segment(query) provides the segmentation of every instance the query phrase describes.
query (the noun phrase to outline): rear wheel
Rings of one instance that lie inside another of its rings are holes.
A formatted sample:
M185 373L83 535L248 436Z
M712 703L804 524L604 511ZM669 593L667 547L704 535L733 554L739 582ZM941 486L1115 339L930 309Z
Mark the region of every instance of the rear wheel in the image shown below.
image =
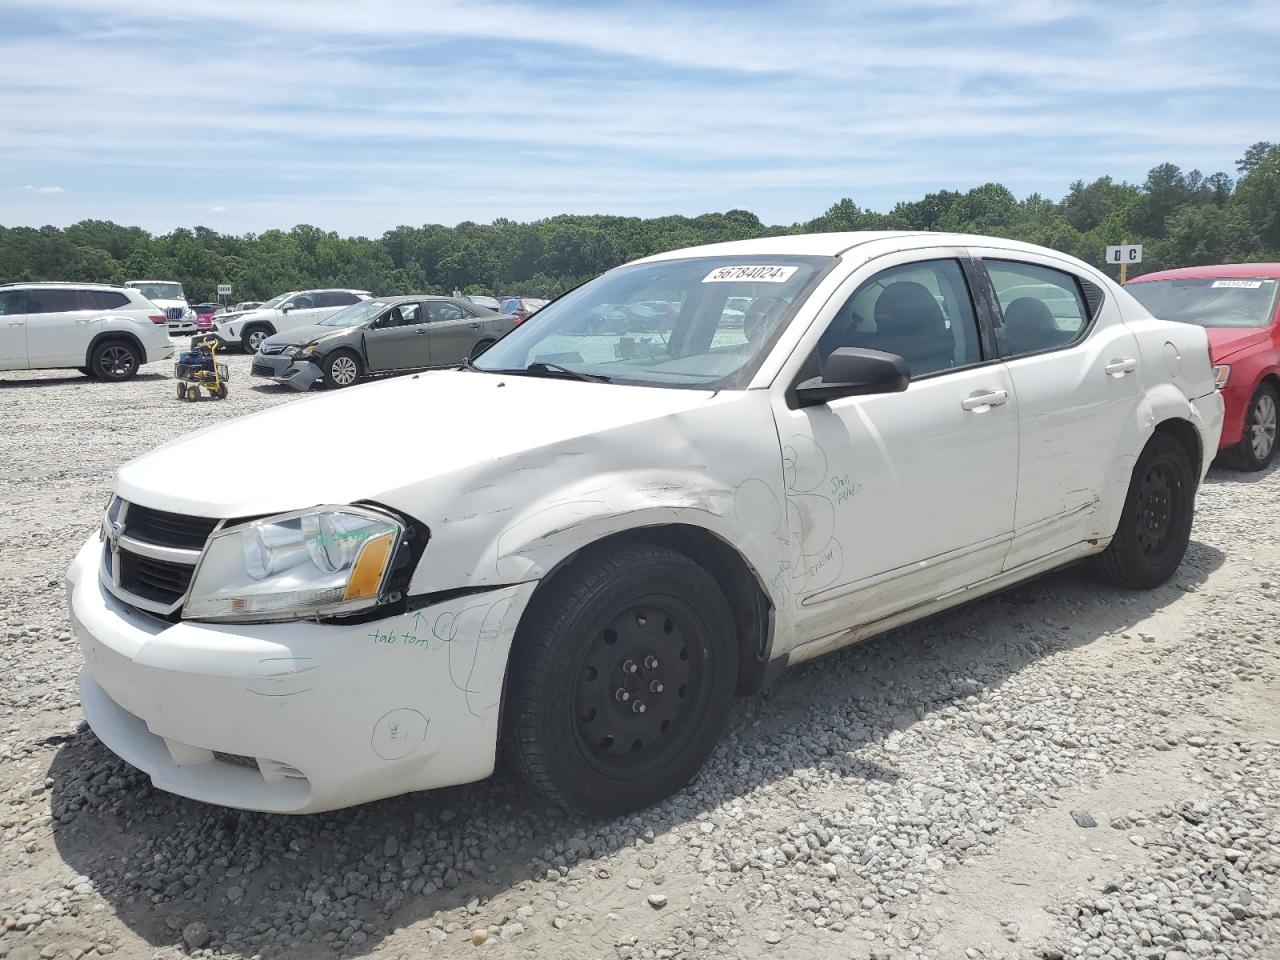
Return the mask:
M209 391L213 399L222 400L226 398L228 394L228 389L224 383L220 383Z
M137 373L141 360L137 350L128 342L121 340L108 340L95 347L91 359L90 367L94 375L103 380L111 382L118 382L129 379Z
M178 400L186 400L186 386L181 382L176 385L176 396Z
M473 347L469 355L470 359L474 360L484 352L496 342L492 339L484 339L477 342Z
M1180 564L1188 545L1193 516L1196 481L1188 454L1182 444L1168 434L1158 432L1147 445L1135 466L1120 522L1111 544L1095 561L1103 577L1118 585L1133 589L1152 589L1168 580Z
M680 552L638 542L591 551L555 579L520 628L510 676L508 741L518 770L535 790L565 809L609 817L651 805L683 787L699 770L722 732L734 692L738 665L732 614L716 583L703 568Z
M346 350L338 350L328 356L323 364L323 373L326 386L334 389L350 386L358 382L361 377L361 366L359 358L354 352Z
M1224 452L1223 459L1227 465L1241 470L1254 471L1265 469L1272 461L1276 452L1277 427L1280 408L1280 396L1275 387L1268 383L1262 383L1254 395L1246 412L1244 432L1241 441L1235 446Z

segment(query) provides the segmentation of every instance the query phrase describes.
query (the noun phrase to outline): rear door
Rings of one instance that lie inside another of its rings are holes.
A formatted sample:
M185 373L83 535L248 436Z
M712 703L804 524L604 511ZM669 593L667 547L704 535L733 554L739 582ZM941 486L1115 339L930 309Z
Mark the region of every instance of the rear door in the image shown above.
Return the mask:
M1021 444L1013 544L1004 565L1009 569L1113 532L1117 506L1123 502L1140 444L1138 406L1142 398L1139 349L1135 336L1123 323L1117 306L1106 299L1102 288L1078 273L1073 265L1047 255L975 250L995 317L997 342L1016 390Z
M429 318L432 366L445 366L458 364L469 357L475 344L485 336L485 327L480 318L451 300L429 301L425 304Z
M0 370L16 370L25 369L27 365L27 338L26 293L20 290L0 291Z
M31 368L73 366L85 366L89 346L100 320L87 297L82 296L82 291L72 288L36 287L28 290L27 321L27 346L28 364Z
M430 367L432 346L424 306L421 302L409 301L389 307L367 328L364 335L366 365L371 372L378 372Z
M309 323L317 323L343 309L360 301L360 297L353 293L346 291L320 291L315 294L316 306L310 313Z

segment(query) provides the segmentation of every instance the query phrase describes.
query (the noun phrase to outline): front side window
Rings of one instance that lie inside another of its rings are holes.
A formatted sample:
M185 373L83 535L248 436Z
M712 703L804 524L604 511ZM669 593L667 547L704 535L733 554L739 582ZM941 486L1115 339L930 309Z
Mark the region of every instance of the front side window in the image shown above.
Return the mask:
M969 290L959 263L954 260L937 260L894 266L879 273L861 285L839 311L819 341L819 354L823 359L840 346L871 349L902 356L913 379L976 363L981 360L979 329Z
M1267 326L1275 315L1275 304L1279 282L1273 279L1199 278L1195 279L1175 279L1133 283L1125 287L1154 317L1164 320L1197 324L1206 327L1246 328Z
M28 305L27 312L33 314L70 312L89 309L88 304L82 301L82 292L74 289L34 288L28 292Z
M0 315L14 315L27 313L26 296L23 291L0 291Z
M315 300L312 294L299 294L292 299L288 305L291 309L299 310L306 309L311 309L315 307Z
M764 359L782 329L836 259L831 257L769 256L732 256L691 258L636 264L615 269L576 289L538 311L472 363L479 370L605 377L616 382L667 387L719 389L744 387ZM765 300L749 325L742 306Z
M1007 356L1020 356L1068 346L1083 337L1089 323L1089 315L1079 282L1073 275L1051 268L1016 261L984 260L983 264L992 283L1003 317L1004 351Z
M378 322L378 328L391 328L415 325L424 322L421 304L416 302L405 302L392 307L388 310Z

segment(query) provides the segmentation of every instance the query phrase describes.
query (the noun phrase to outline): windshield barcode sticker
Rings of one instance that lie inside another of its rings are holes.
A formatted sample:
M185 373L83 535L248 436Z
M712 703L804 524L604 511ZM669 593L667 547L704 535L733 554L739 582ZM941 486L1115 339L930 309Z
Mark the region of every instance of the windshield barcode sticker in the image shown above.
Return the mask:
M718 268L710 272L701 282L705 283L730 282L754 282L785 283L797 270L798 266L756 265L747 266L729 266Z
M1259 289L1262 284L1262 280L1217 280L1212 283L1212 288L1231 288L1254 289Z

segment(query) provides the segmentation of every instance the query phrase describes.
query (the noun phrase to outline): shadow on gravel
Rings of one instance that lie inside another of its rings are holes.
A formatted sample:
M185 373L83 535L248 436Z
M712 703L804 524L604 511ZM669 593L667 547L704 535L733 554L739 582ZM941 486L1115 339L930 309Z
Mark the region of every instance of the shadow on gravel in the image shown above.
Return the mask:
M72 384L99 385L115 387L117 383L106 383L88 375L73 372L65 376L47 377L35 377L20 379L11 379L7 376L0 378L0 389L34 388ZM122 383L139 382L154 382L172 380L171 375L156 373L138 373L131 379Z
M555 886L529 887L552 869L589 875L604 868L597 861L617 850L661 839L738 796L749 810L758 791L772 791L770 803L791 804L798 822L815 815L798 774L825 765L851 784L898 780L891 753L878 749L929 711L997 687L1042 658L1120 634L1197 586L1225 560L1223 553L1194 541L1174 581L1152 592L1128 592L1101 585L1084 566L1057 572L791 671L765 693L738 699L727 736L696 781L677 796L649 810L614 822L591 822L569 816L530 797L513 778L501 775L479 784L387 800L336 813L294 817L238 812L154 791L146 777L117 759L87 731L70 736L51 762L54 841L64 862L91 882L122 922L151 946L180 945L184 926L198 919L211 930L210 946L247 955L314 957L319 947L357 957L373 950L390 933L514 890L527 900ZM501 921L506 915L482 906L477 914L440 917L467 926ZM425 925L414 936L427 941Z
M1210 485L1227 484L1251 484L1266 481L1273 475L1280 471L1280 457L1277 457L1267 468L1257 471L1244 471L1225 466L1215 460L1205 479L1205 483Z

